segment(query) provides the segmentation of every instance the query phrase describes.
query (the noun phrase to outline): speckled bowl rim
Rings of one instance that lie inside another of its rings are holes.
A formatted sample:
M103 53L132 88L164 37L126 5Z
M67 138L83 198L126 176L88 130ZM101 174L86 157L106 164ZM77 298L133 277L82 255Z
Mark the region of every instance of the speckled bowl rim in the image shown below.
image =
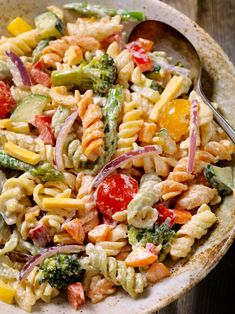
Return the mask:
M93 313L100 314L105 312L114 314L122 312L126 314L137 314L152 313L164 307L178 298L195 286L201 280L216 266L232 244L235 234L235 209L233 197L228 197L225 201L218 213L222 222L218 226L210 235L208 239L203 242L201 246L196 247L195 251L187 263L183 262L177 266L172 276L154 286L144 297L133 300L122 292L108 298L103 302L93 305L89 303L79 311L75 311L58 298L56 304L52 303L48 305L39 306L35 308L34 313L54 313L56 310L58 314L67 313L82 313L87 314ZM231 113L235 110L235 69L227 56L219 45L200 27L193 21L175 9L157 0L146 0L144 3L137 0L131 0L127 3L123 0L117 0L111 4L109 0L101 0L96 1L92 0L93 3L102 3L111 6L142 10L145 6L149 18L157 17L157 19L170 23L173 27L177 28L190 38L197 49L202 58L202 62L205 68L213 77L216 82L215 92L213 99L221 104L221 110L227 119L235 126L235 121ZM25 10L22 7L18 9L11 5L18 2L15 0L8 1L0 0L0 11L5 12L4 9L1 11L2 6L8 7L11 6L11 10L8 10L7 15L10 19L24 11L26 18L30 16L30 11L42 11L43 3L50 4L56 2L51 0L38 2L28 0L24 1ZM1 307L5 314L16 313L24 313L21 309L7 305L1 303ZM221 240L216 233L218 229L221 231ZM217 61L217 66L212 66L211 60ZM70 1L57 0L56 3L65 3ZM217 69L222 66L221 74ZM231 209L228 215L226 208ZM220 81L217 79L221 75Z

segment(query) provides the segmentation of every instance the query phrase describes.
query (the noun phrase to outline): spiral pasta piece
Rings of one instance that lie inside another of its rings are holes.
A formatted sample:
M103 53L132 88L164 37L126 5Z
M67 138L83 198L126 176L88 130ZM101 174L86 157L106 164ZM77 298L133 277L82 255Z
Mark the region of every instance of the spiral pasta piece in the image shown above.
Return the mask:
M93 304L97 303L104 299L109 295L114 294L112 293L116 292L116 288L114 284L111 280L107 280L107 279L100 275L96 275L96 276L91 277L87 290L87 295Z
M195 215L193 215L190 221L185 224L177 231L176 236L171 245L170 255L173 259L177 259L182 257L186 257L189 252L190 252L191 248L194 243L195 239L199 239L206 234L209 228L215 223L217 219L215 215L211 210L209 206L205 204L202 204Z
M197 207L201 206L203 204L207 204L214 200L218 195L218 193L216 189L212 189L203 185L199 184L195 184L195 185L190 186L187 190L182 193L177 201L176 206L176 208L178 208L190 210Z
M83 51L93 51L97 50L100 46L99 42L95 39L91 37L86 37L80 38L76 36L65 36L61 38L50 42L49 45L42 50L42 56L39 58L48 66L56 69L56 63L60 63L63 60L71 65L77 64L81 62L83 58ZM73 64L71 64L71 56L68 56L75 52L75 56ZM73 52L70 50L72 46Z
M92 97L92 91L87 91L82 99L78 105L79 115L82 121L83 128L82 145L82 151L89 160L94 161L103 154L104 150L103 151L104 142L103 137L104 139L104 125L102 121L102 115L101 108L93 102Z
M134 63L133 58L130 52L126 49L120 52L120 54L118 54L114 60L117 68L118 79L118 83L122 85L124 88L128 88L129 84L129 81L131 81L131 76L134 69Z
M107 280L111 280L115 285L120 286L132 297L135 298L139 294L143 292L145 287L147 286L147 282L144 274L135 272L135 269L131 267L127 267L124 262L116 260L114 257L108 257L105 251L100 247L95 246L90 243L86 246L86 253L88 257L83 259L83 265L86 270L90 268L96 270L102 274Z
M92 37L101 42L102 41L106 38L114 34L118 33L123 29L123 25L120 24L121 19L120 16L116 16L112 17L105 17L98 20L93 20L93 21L80 18L77 19L76 23L68 23L67 26L68 31L69 35L76 35L78 38L83 37Z
M156 209L152 207L160 198L160 194L158 188L157 189L158 183L162 180L154 174L149 174L143 176L141 180L140 187L138 192L130 202L127 208L127 213L128 211L127 218L128 224L132 225L137 228L151 228L156 221L158 216Z
M14 297L17 304L23 309L28 312L32 311L33 304L34 306L38 300L42 300L46 303L50 303L52 299L58 295L59 291L56 289L50 286L47 282L40 284L38 278L39 280L39 271L37 267L35 267L26 280L22 281L17 280L9 283L16 291L15 297Z
M138 134L144 122L143 123L142 114L142 110L139 109L139 104L135 101L131 101L133 102L125 103L124 106L124 115L122 121L122 122L119 127L117 147L117 150L115 156L117 156L130 151L133 149L133 145L137 139L138 138Z
M209 142L204 146L204 150L212 155L218 160L228 160L228 161L232 160L232 155L234 154L235 150L235 145L229 140L222 140L218 142L213 141Z
M22 56L31 52L37 45L40 40L40 34L38 30L34 29L23 33L13 38L8 38L2 37L0 41L0 58L5 58L5 53L6 51L10 51L14 52L17 56Z
M31 203L28 197L33 194L33 190L35 186L34 178L27 172L17 178L13 178L9 179L4 183L1 195L0 196L0 207L2 215L7 224L11 225L17 223L17 216L23 211L26 206L31 206Z
M171 170L177 163L177 161L173 158L169 157L165 157L156 155L157 156L141 157L134 160L133 161L133 166L137 167L141 167L143 168L145 173L148 174L153 172L158 176L163 177L167 177L169 174ZM135 142L133 145L133 149L135 149L139 147Z

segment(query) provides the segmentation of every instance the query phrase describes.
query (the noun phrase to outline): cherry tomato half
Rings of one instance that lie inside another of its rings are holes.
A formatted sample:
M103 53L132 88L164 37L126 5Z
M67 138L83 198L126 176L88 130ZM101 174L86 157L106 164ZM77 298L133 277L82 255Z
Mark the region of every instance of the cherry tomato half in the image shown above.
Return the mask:
M0 81L0 118L4 118L8 116L12 111L16 104L16 103L13 97L12 96L10 88L8 84L2 81Z
M113 214L119 211L122 211L126 209L129 203L137 192L138 190L138 182L131 177L123 174L115 174L104 179L104 181L98 186L97 191L97 199L96 203L97 207L100 211L102 213L109 218L112 218Z

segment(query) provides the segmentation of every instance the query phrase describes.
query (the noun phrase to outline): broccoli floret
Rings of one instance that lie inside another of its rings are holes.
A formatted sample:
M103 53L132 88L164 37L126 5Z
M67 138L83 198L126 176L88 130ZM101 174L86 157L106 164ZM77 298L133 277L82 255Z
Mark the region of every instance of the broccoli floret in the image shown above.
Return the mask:
M85 92L86 90L91 89L96 93L101 95L107 93L114 83L116 79L117 73L116 67L113 58L107 54L103 54L97 57L97 56L92 59L90 63L83 62L81 65L75 68L52 72L52 85L56 86L65 85L74 85L79 88L80 92Z
M63 289L67 287L71 283L81 281L84 271L81 267L78 257L75 255L58 254L48 258L44 260L40 267L40 272L39 283L47 282L53 287L59 289Z
M148 229L139 229L132 226L129 226L128 231L128 239L130 244L133 245L139 245L144 246L148 243L152 243L156 245L162 244L161 256L160 256L159 260L163 260L165 256L169 251L171 243L173 239L175 232L175 231L171 229L169 225L165 223L164 223L160 225L154 224L152 228Z

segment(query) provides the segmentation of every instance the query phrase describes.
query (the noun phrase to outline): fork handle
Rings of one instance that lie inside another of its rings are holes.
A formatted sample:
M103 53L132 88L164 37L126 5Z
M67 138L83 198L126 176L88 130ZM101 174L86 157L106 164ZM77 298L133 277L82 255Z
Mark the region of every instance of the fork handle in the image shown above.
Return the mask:
M200 85L198 83L196 90L198 94L199 94L206 105L212 110L214 117L214 118L220 126L227 134L233 142L234 144L235 142L235 132L234 128L230 125L228 121L225 120L225 119L218 111L209 101L204 94L202 90Z

